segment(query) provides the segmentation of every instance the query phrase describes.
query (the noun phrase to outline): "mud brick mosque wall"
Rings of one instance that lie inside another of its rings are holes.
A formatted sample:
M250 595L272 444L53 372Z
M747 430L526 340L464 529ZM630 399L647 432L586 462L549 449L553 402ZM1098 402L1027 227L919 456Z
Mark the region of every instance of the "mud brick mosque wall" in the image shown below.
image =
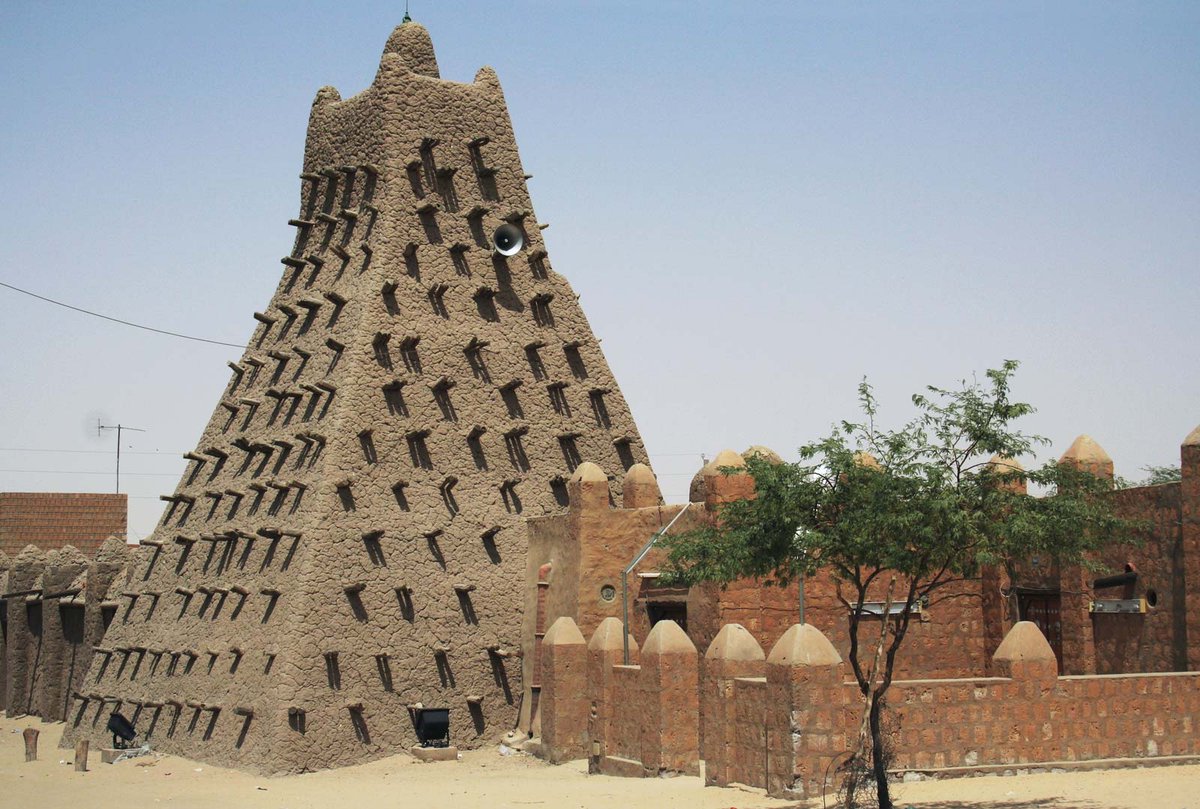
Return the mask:
M391 34L372 85L351 99L326 86L315 95L308 131L294 248L283 260L283 275L225 389L153 536L144 546L124 604L91 668L87 688L134 711L158 748L190 757L265 772L300 771L354 763L394 752L415 741L409 705L450 707L453 742L466 747L492 740L515 725L521 694L520 630L526 551L523 518L560 511L566 504L566 480L585 457L605 463L618 486L625 468L647 459L633 419L568 282L550 266L496 73L486 66L466 85L441 79L427 31L407 22ZM65 739L103 736L101 714L112 709L94 701L80 707ZM506 222L523 232L525 248L507 259L493 251L492 232Z
M98 646L118 606L114 591L123 588L133 550L119 537L110 537L90 560L72 546L46 551L30 544L12 560L0 553L0 595L3 599L3 630L0 634L0 704L9 716L36 715L49 722L66 719L68 708L83 685L94 647Z

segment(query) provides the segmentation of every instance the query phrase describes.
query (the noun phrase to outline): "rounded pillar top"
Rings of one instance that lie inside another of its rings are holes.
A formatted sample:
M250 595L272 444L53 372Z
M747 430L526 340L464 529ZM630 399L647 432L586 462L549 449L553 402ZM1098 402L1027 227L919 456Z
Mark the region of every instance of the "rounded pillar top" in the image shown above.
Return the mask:
M777 465L783 463L783 458L771 449L761 445L752 445L742 453L742 457L747 460L752 457L756 457L768 463Z
M547 631L543 639L543 644L548 646L569 645L585 645L586 642L575 621L570 616L562 616L557 618Z
M1182 446L1189 447L1200 446L1200 425L1199 425L1189 433L1182 443Z
M638 508L656 506L660 504L662 500L661 491L654 473L647 465L640 463L635 463L627 470L622 489L623 508Z
M744 468L746 465L745 461L741 455L734 451L729 449L724 449L710 462L706 464L702 471L705 478L722 475L721 468L728 467L735 467Z
M593 634L588 644L589 651L605 651L624 650L624 640L623 625L619 618L611 616L602 620ZM638 647L634 638L630 634L629 641L631 650L636 651Z
M765 655L760 645L750 632L741 625L736 623L731 623L723 626L717 634L705 654L706 659L717 659L739 661L758 661L765 660Z
M857 465L863 468L877 470L882 470L880 463L871 453L864 451L859 451L854 453L853 458L853 462Z
M642 650L642 656L659 656L667 654L696 653L696 649L692 641L678 624L672 620L660 620L653 627L647 637Z
M781 637L772 649L767 659L770 664L785 666L799 666L814 667L839 665L842 660L836 649L824 634L811 624L793 624Z
M1060 463L1070 464L1080 469L1086 470L1099 477L1106 477L1111 478L1113 474L1113 461L1106 451L1090 436L1084 434L1077 437L1059 459Z
M602 469L594 463L586 461L578 466L572 476L571 482L594 483L603 483L607 486L607 477Z

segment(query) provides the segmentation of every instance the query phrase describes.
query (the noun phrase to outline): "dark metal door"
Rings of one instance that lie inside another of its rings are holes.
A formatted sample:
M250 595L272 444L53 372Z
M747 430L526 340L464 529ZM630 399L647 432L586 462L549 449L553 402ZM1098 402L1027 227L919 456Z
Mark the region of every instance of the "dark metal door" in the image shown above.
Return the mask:
M1018 593L1018 604L1021 620L1031 621L1037 626L1052 647L1058 662L1059 672L1063 670L1061 611L1061 598L1060 594L1030 593Z

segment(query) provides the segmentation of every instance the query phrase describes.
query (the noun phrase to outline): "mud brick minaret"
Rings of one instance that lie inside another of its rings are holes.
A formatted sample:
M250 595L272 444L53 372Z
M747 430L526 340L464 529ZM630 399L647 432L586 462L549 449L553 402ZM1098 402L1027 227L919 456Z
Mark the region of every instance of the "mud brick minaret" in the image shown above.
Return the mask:
M526 557L524 517L556 512L566 505L566 481L584 458L613 471L647 460L634 421L568 282L552 270L533 211L497 74L485 66L469 84L441 80L429 34L408 21L391 33L372 86L345 101L331 86L318 90L310 116L294 245L279 283L225 389L152 538L144 543L120 607L68 712L66 739L106 740L107 716L117 708L162 751L259 772L294 772L350 764L401 750L416 741L409 706L450 707L453 744L472 746L497 739L516 724L522 692L520 637ZM493 233L507 223L522 233L524 249L506 258L493 249Z

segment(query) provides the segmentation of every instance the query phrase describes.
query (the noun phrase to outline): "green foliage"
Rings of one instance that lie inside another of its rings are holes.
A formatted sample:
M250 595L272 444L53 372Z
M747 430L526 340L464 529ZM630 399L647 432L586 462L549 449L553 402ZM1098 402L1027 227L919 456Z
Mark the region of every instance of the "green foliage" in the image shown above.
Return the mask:
M1147 465L1140 468L1148 474L1146 478L1140 481L1132 481L1119 477L1116 481L1116 488L1130 488L1179 482L1182 478L1180 465Z
M779 585L826 568L853 593L846 606L862 606L869 584L887 571L898 574L911 599L922 599L950 583L978 575L981 565L1001 565L1036 554L1065 562L1078 561L1121 528L1101 493L1111 485L1069 465L1050 463L1032 471L987 463L994 454L1008 459L1027 455L1045 439L1018 431L1012 422L1034 411L1030 405L1010 400L1010 382L1018 363L1007 360L1000 369L989 370L983 383L973 380L953 389L931 387L911 398L918 415L899 429L885 430L876 425L878 405L871 387L865 380L858 389L863 419L838 425L827 438L801 447L799 463L774 464L751 456L746 463L757 487L757 499L728 503L720 513L720 524L668 539L671 572L677 580L727 582L750 575ZM1058 492L1054 497L1029 497L1012 490L1015 484L1029 484Z
M1133 528L1113 515L1107 493L1113 484L1066 464L1050 463L1031 471L989 459L1027 456L1046 439L1020 432L1013 424L1034 408L1010 399L1010 383L1018 363L1006 360L1001 368L987 371L985 381L964 381L955 390L932 387L912 397L917 416L895 431L877 427L878 402L866 380L858 387L862 419L837 425L828 437L801 447L798 463L773 464L756 456L745 459L756 486L756 498L726 503L718 513L718 524L663 539L669 553L667 577L678 582L725 582L756 576L768 584L780 584L824 570L832 573L849 616L849 661L862 694L870 743L853 752L847 766L861 775L869 769L875 780L879 807L891 808L887 775L888 757L882 713L896 658L918 604L926 605L939 590L977 576L985 565L1003 566L1012 574L1015 562L1035 555L1067 564L1086 562L1088 552L1109 541L1133 541ZM859 626L866 618L862 608L871 593L877 598L885 591L901 611L887 621L873 661L860 661ZM1033 497L1021 493L1029 485L1053 492L1053 496ZM858 793L860 777L849 792Z

